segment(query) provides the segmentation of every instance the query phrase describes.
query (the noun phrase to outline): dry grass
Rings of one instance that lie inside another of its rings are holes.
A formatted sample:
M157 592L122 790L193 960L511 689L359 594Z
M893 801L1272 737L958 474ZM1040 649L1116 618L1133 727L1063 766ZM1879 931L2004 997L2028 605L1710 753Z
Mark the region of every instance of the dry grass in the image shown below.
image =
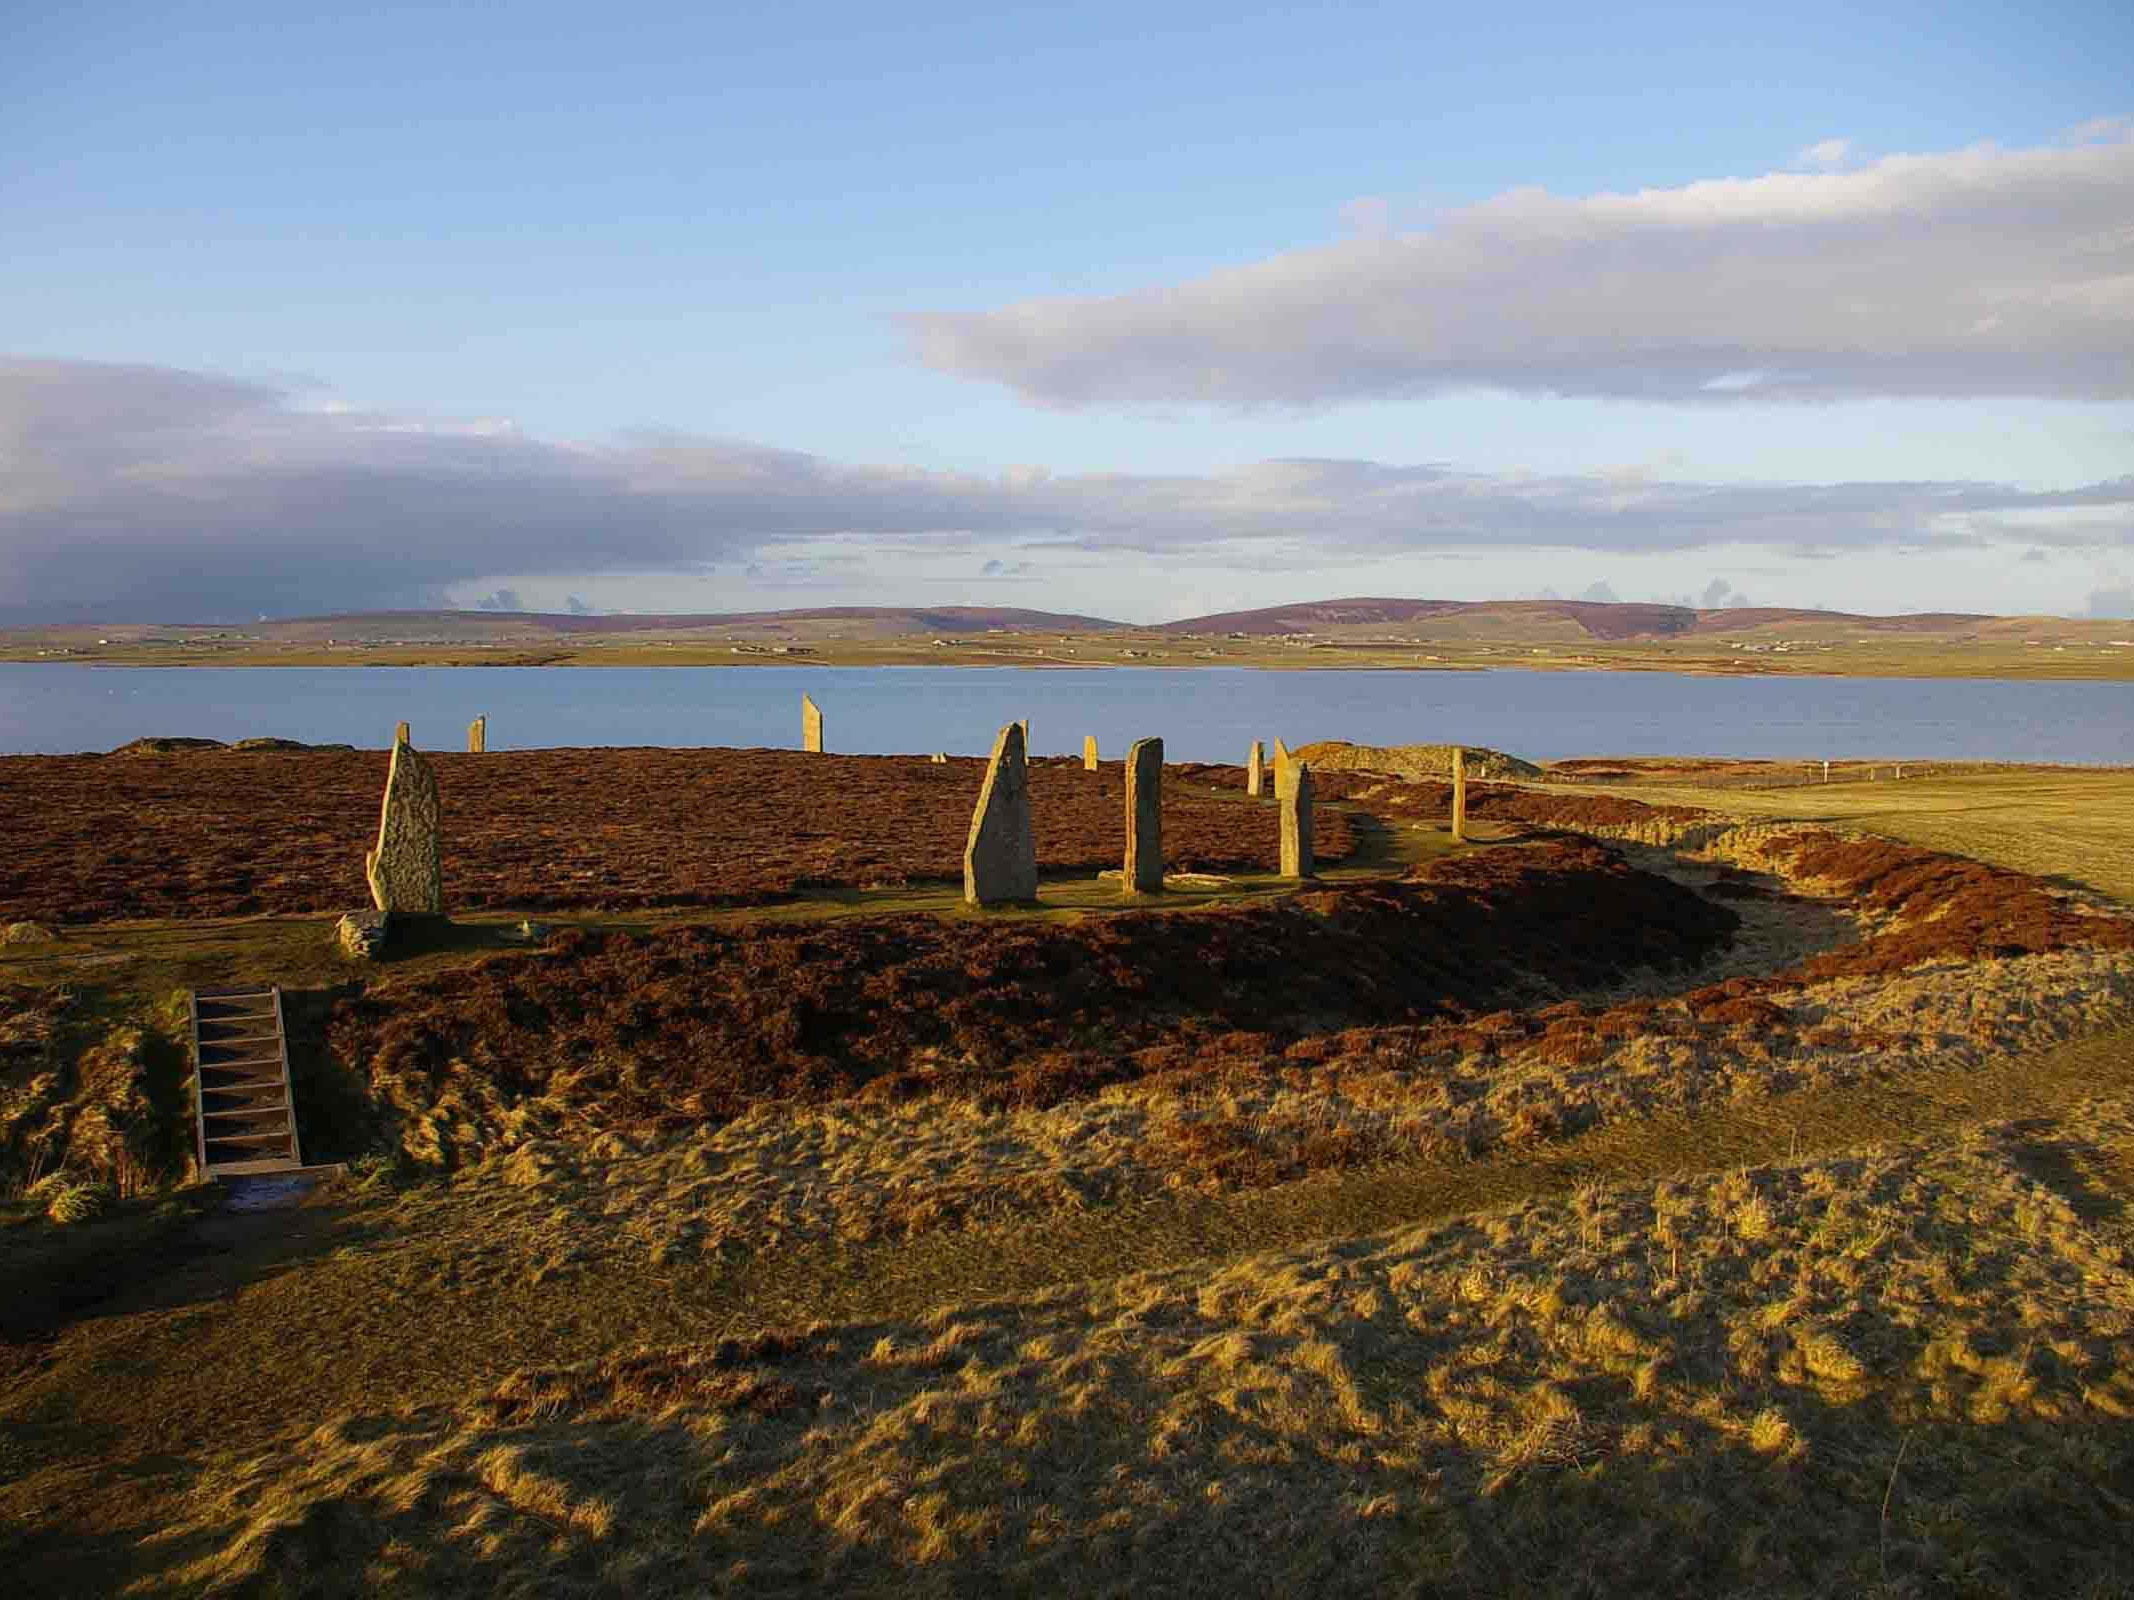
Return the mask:
M2042 876L2072 881L2134 906L2134 771L2057 769L1764 791L1725 790L1640 784L1609 789L1650 803L1706 807L1740 817L1782 821L1813 821L1880 834ZM1588 793L1596 786L1581 784L1571 793Z
M1397 1588L1508 1593L2065 1594L2118 1575L2134 1448L2134 1283L2128 1254L2037 1178L2030 1136L2001 1125L1939 1152L1905 1149L1630 1188L1587 1185L1568 1196L1372 1240L946 1308L929 1317L612 1356L583 1366L526 1370L457 1405L333 1421L198 1484L156 1582L255 1593L847 1592L1378 1593ZM2124 1144L2134 1126L2123 1101L2082 1106L2079 1124ZM1880 1510L1900 1448L1906 1471Z

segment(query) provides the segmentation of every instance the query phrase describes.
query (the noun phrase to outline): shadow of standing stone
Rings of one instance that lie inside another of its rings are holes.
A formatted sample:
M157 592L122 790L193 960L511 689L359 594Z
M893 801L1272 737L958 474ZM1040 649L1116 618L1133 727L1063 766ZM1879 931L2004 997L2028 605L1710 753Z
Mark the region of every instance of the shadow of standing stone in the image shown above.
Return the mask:
M1037 869L1030 813L1025 737L1021 723L1004 725L997 736L973 816L964 856L964 899L970 904L1030 903L1037 899Z
M1161 835L1161 789L1164 747L1160 737L1135 741L1127 753L1125 803L1126 841L1121 892L1130 895L1140 893L1154 894L1163 892L1163 859Z

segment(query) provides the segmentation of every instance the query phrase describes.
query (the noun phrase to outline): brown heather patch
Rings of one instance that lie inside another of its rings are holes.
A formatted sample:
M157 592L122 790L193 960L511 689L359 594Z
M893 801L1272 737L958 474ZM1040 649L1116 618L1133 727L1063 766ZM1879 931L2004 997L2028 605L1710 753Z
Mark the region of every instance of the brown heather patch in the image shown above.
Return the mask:
M1387 1235L945 1307L930 1315L626 1354L520 1374L461 1404L333 1421L210 1472L191 1488L134 1592L401 1594L700 1593L1390 1593L1428 1574L1433 1593L1976 1596L2117 1592L2134 1466L2134 1278L2124 1246L2092 1228L2053 1182L2051 1153L2025 1128L1997 1125L1955 1142L1572 1193ZM2126 1102L2091 1102L2069 1121L2124 1148L2134 1131Z
M1009 923L907 916L792 927L687 928L642 935L563 934L548 952L378 983L336 1008L326 1032L332 1054L366 1075L376 1098L402 1118L401 1144L424 1160L445 1160L508 1133L518 1105L539 1100L546 1116L613 1128L730 1119L761 1103L946 1096L1001 1108L1040 1108L1081 1097L1247 1035L1278 1049L1331 1027L1455 1016L1555 987L1592 987L1636 969L1690 966L1721 946L1739 922L1733 913L1584 841L1451 858L1410 880L1311 891L1273 902L1183 914L1123 914L1071 923Z
M920 757L813 756L778 750L568 749L425 755L437 771L444 814L446 893L454 908L635 908L758 905L813 889L874 887L957 878L984 762L962 757L940 767ZM109 757L0 756L0 913L55 924L345 910L369 902L361 861L373 840L388 758L384 751L206 751ZM1040 866L1048 871L1118 865L1124 781L1117 762L1086 774L1078 761L1036 761L1030 783ZM1168 783L1163 815L1171 871L1274 871L1278 836L1272 811ZM1347 818L1325 809L1315 818L1315 849L1321 861L1338 862L1354 849Z

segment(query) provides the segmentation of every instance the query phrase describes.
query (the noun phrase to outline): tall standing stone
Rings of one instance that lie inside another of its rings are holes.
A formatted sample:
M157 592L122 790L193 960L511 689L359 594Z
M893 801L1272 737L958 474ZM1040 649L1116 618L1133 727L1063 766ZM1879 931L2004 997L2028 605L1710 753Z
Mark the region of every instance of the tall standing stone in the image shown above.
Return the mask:
M486 714L476 717L469 725L467 737L467 749L469 753L486 753Z
M1273 742L1273 773L1276 794L1278 798L1286 793L1293 770L1293 758L1284 741L1278 737Z
M1280 797L1280 873L1285 878L1303 880L1314 878L1312 782L1308 763L1297 763L1293 769L1289 786Z
M822 753L824 749L824 724L822 712L809 695L804 692L801 711L803 750L809 753Z
M1031 902L1037 899L1037 870L1030 813L1025 741L1021 724L1004 725L997 736L973 816L964 854L964 898L968 904L985 905L1007 902Z
M1161 834L1161 789L1164 747L1160 737L1134 741L1126 756L1125 820L1126 836L1122 892L1128 895L1163 892L1163 858Z
M383 799L376 848L365 857L366 875L377 909L390 914L441 915L442 911L439 841L440 806L435 778L424 760L404 738L395 740Z
M1095 736L1085 736L1082 756L1084 770L1093 772L1099 769L1099 757L1098 742Z
M1248 753L1246 793L1251 797L1258 797L1263 793L1265 775L1264 766L1264 747L1262 741L1253 740Z
M410 725L405 721L401 721L396 724L394 739L395 746L411 743Z
M1452 751L1451 762L1452 786L1452 810L1451 831L1454 841L1464 841L1466 837L1466 780L1464 748L1455 746Z

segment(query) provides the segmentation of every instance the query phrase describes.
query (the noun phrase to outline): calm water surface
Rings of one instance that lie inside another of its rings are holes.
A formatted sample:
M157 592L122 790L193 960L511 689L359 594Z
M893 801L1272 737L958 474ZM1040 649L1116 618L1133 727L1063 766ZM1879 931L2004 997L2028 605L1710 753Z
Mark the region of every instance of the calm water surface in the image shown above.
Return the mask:
M823 708L832 751L986 753L1001 722L1028 717L1036 754L1075 754L1089 732L1112 758L1137 736L1162 735L1169 759L1238 761L1251 738L1344 738L1368 743L1465 742L1543 759L1598 753L2134 763L2134 690L2121 683L1811 677L1755 679L1638 672L1257 671L1241 669L732 668L150 668L0 664L0 753L101 751L141 736L277 737L382 747L403 718L420 748L462 749L466 723L487 713L490 747L673 745L797 747L799 695L809 691Z

